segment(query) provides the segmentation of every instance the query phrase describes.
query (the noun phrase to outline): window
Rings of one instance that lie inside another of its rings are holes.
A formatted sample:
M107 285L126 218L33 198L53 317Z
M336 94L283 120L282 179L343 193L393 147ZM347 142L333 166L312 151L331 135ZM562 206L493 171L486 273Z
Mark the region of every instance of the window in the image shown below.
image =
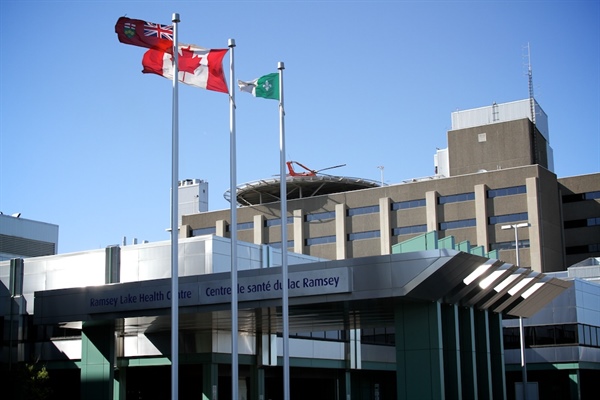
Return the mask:
M556 341L555 340L555 330L554 326L538 326L532 328L532 334L533 338L532 339L533 345L538 346L542 346L555 345Z
M281 224L281 220L280 218L277 218L273 219L267 219L264 221L264 225L265 227L276 226L280 226ZM288 224L292 224L293 222L293 217L289 216L291 217L287 217L287 219L286 223Z
M565 247L565 251L567 255L581 254L592 253L600 252L600 243L594 243L596 244L592 244L575 246Z
M348 341L347 338L346 331L336 330L334 331L319 331L307 332L293 333L289 336L299 339L326 340L327 341L339 341L341 342ZM279 333L278 336L282 336Z
M403 209L415 208L420 207L425 207L426 205L426 200L424 199L415 199L417 200L412 200L400 202L395 202L391 204L391 210L393 211Z
M600 199L600 191L592 191L594 192L589 192L576 194L572 194L563 196L563 203L567 203L583 201L588 200Z
M379 205L371 205L373 206L369 206L354 208L349 208L347 211L347 216L351 216L367 214L378 213L379 211Z
M514 222L519 221L527 221L528 217L528 212L521 212L523 213L518 213L502 215L489 217L488 220L488 224L492 225L499 224Z
M216 232L216 227L208 227L206 228L201 228L192 230L192 236L200 236L210 234L215 234Z
M310 214L306 214L305 216L305 220L306 222L315 221L321 221L335 218L335 211L326 211L328 212L323 212Z
M491 189L487 191L487 197L490 198L500 197L526 193L526 186L524 185L520 185L522 186L518 186L503 188L495 189Z
M380 237L380 232L379 230L376 230L372 231L367 231L363 232L351 233L347 235L347 240L350 241L365 239L376 238Z
M397 236L409 234L413 234L427 232L427 225L413 225L415 226L410 226L393 228L392 231L392 236Z
M492 251L495 250L514 250L515 248L515 241L509 241L507 242L503 242L493 243L490 247ZM528 248L530 247L530 243L529 239L525 239L523 240L519 240L519 248Z
M579 324L566 324L560 325L524 327L525 347L527 348L543 346L580 345L586 344L592 346L597 347L597 345L592 345L593 340L592 335L593 330L598 328ZM520 349L520 335L518 327L503 328L504 349ZM586 343L586 337L589 342L589 344Z
M268 243L269 246L280 249L281 247L281 241L277 242ZM287 243L287 248L293 248L294 246L294 241L292 240L288 240Z
M335 243L336 239L336 235L332 235L328 236L318 237L313 238L309 238L305 240L305 245L308 246L323 244L331 243Z
M465 219L463 220L459 220L453 221L443 222L439 224L439 230L457 229L460 228L471 227L476 226L476 219Z
M237 225L237 229L240 230L246 230L253 229L254 225L254 223L252 222L246 222L242 223L238 223Z
M600 217L596 217L594 218L582 219L578 220L566 221L564 223L564 228L567 229L574 228L587 227L596 226L600 225Z
M444 204L458 202L470 201L475 199L475 195L473 191L468 193L459 194L444 196L440 196L438 199L438 204Z
M577 334L577 327L574 323L569 325L560 325L556 326L556 332L555 336L557 345L566 344L574 344L578 343Z
M365 328L361 329L361 343L365 344L388 345L392 346L395 345L395 331L393 327L382 327L378 328Z

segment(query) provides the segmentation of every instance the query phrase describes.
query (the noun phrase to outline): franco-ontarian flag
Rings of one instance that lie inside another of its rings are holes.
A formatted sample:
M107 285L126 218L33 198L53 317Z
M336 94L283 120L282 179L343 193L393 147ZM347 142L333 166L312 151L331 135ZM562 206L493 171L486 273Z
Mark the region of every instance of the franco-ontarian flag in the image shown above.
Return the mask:
M250 93L256 97L279 100L280 96L279 83L279 73L272 73L250 81L244 81L238 80L238 85L241 91Z

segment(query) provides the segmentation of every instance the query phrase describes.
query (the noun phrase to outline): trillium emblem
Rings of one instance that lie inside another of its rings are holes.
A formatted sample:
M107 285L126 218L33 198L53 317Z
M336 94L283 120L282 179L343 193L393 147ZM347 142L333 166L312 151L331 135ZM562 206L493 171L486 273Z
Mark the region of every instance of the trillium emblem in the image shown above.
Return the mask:
M135 36L135 24L133 23L128 22L124 23L124 31L123 33L130 39Z

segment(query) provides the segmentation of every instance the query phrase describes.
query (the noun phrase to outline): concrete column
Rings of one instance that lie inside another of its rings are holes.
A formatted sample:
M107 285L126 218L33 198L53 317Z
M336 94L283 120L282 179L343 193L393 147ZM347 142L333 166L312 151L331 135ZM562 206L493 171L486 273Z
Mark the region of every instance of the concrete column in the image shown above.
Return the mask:
M115 347L114 327L114 322L110 321L87 321L83 323L81 346L82 344L81 367L81 398L88 400L114 400L114 390L115 386L114 377Z
M336 259L339 260L346 259L347 255L347 240L346 217L346 210L347 208L345 202L340 204L336 204L335 209L335 216L336 238Z
M295 253L304 254L304 214L302 209L293 210L293 229L294 251Z
M459 313L459 330L461 366L462 394L464 399L477 399L478 386L477 383L478 379L476 365L475 335L474 320L474 313L472 308L466 308L462 307L458 309Z
M529 251L526 249L520 249L520 264L524 266L528 266L528 259L532 270L539 272L546 272L542 270L543 250L541 244L542 242L540 225L541 221L540 198L538 177L531 177L526 179L527 205L528 221L531 225L528 229L530 245Z
M221 237L227 237L226 232L227 226L227 222L224 220L217 220L215 224L215 235Z
M459 324L458 309L456 305L449 305L445 304L441 305L442 321L443 342L444 378L446 399L462 400L462 385L461 378Z
M491 364L490 343L489 322L487 310L474 310L475 322L475 335L476 357L476 362L478 374L478 399L493 399L492 390Z
M398 304L395 308L396 361L397 399L445 399L441 311L439 302L425 303L414 303Z
M380 226L380 255L386 255L391 254L391 225L390 218L391 204L391 200L389 197L379 198L379 208L380 210L379 214Z
M437 203L438 193L435 191L426 192L426 207L427 229L428 232L437 231L438 229L438 220Z
M503 337L502 316L501 314L489 312L490 351L491 357L492 392L494 399L506 399L506 377L504 359Z
M488 220L487 193L487 187L484 183L474 186L475 202L476 230L477 246L483 246L485 254L489 252L489 241Z
M218 364L210 362L212 363L204 363L202 366L202 400L218 400Z
M265 243L264 236L265 236L264 231L265 231L264 224L264 215L260 214L253 216L253 221L254 229L253 227L254 239L254 244L263 244ZM286 247L282 247L283 250Z
M190 225L181 225L179 228L179 238L185 238L192 237L192 229Z

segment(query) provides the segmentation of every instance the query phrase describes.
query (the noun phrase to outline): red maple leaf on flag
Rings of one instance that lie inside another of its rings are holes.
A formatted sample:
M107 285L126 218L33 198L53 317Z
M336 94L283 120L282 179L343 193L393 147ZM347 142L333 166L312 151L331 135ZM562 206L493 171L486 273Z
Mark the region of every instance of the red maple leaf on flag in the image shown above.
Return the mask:
M195 71L201 64L202 57L198 56L189 48L182 48L178 59L178 63L179 71L194 74Z

